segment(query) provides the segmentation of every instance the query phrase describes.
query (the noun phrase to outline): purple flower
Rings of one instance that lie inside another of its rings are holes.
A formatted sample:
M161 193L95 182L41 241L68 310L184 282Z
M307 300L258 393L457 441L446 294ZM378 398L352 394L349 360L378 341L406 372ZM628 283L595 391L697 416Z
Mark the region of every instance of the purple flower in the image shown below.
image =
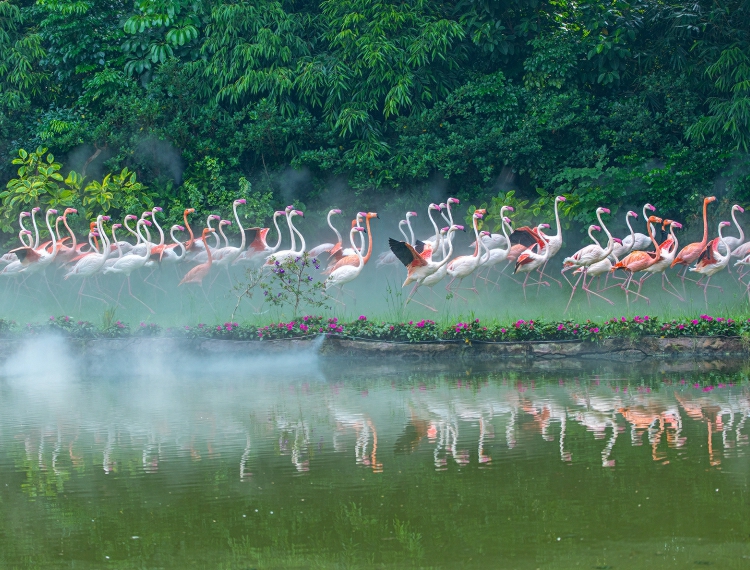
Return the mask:
M502 334L504 334L508 331L504 328L502 328L501 331Z
M626 317L622 316L621 318L621 322L626 322L627 318L626 320Z
M358 320L362 321L366 321L367 319L367 317L363 315L360 315L358 318Z

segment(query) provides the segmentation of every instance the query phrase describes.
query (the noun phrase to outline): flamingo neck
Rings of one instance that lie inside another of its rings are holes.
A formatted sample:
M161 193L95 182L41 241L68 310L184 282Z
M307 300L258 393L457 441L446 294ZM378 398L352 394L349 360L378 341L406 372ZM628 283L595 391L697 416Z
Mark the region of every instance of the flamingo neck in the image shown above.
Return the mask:
M411 227L410 216L406 216L406 223L409 229L410 235L410 244L413 245L415 244L415 238L412 226Z
M731 216L734 224L737 228L740 235L739 236L739 240L740 242L744 242L744 233L742 228L739 224L736 219L736 208L735 210L733 207Z
M477 223L477 218L473 218L473 227L475 234L475 250L472 257L473 257L478 260L478 256L480 245L480 237L478 231Z
M70 228L67 222L67 213L63 213L63 224L66 229L71 236L72 240L72 244L71 249L76 252L77 242L76 236L75 234Z
M291 242L290 249L292 251L296 251L296 246L295 229L291 220L291 212L286 213L286 218L289 228Z
M220 245L220 240L219 235L215 232L211 232L214 238L215 242L214 247L218 249ZM207 226L212 229L211 221L212 219L210 215L207 219ZM208 249L208 245L206 241L205 236L203 240L205 248Z
M112 237L114 244L115 244L118 251L118 258L122 258L122 252L120 244L116 237L116 228L112 227Z
M363 259L363 264L366 264L369 260L371 256L372 250L372 234L370 224L370 218L371 217L367 216L365 221L367 229L368 235L368 250L366 254ZM364 235L361 240L362 246L364 248Z
M282 238L280 230L277 222L278 216L274 214L273 219L273 223L277 232L277 241L275 245L272 249L273 252L277 251L280 246Z
M23 216L19 214L19 224L21 231L19 234L19 238L24 246L28 247L32 247L33 242L32 237L25 233L26 229L23 224ZM26 240L27 235L28 235L28 244Z
M292 220L292 216L288 217L290 227L293 231L295 233L300 237L301 247L299 252L292 246L292 251L300 254L304 253L306 247L306 243L304 237L294 225Z
M556 233L556 239L561 240L562 238L562 231L560 222L559 211L559 201L555 199L555 217L557 230Z
M647 221L647 229L649 237L654 245L655 249L656 257L658 259L660 252L660 244L657 243L654 237L653 232L653 227L651 223Z
M405 242L410 243L409 238L403 229L403 226L407 224L406 220L401 220L399 223L399 230L403 237Z
M365 263L362 253L362 249L364 248L364 236L359 232L355 232L354 230L350 232L350 243L352 247L356 252L358 259L358 264L357 269L361 270ZM359 248L355 245L354 240L354 233L360 233L360 244Z
M238 205L236 202L233 209L236 223L241 235L241 241L239 249L240 253L245 249L246 243L246 236L242 225L238 215L237 210Z
M128 224L128 218L124 219L123 224L127 231L131 234L135 236L137 240L136 245L140 244L141 242L141 238L140 234L132 229Z
M339 232L333 225L331 221L331 214L329 211L328 219L328 223L329 227L333 230L337 238L337 244L341 244L342 242L342 237Z
M601 218L601 213L597 212L597 217L599 224L602 228L608 238L608 245L605 251L605 257L610 255L614 248L614 241L611 234L606 226L603 222Z
M504 236L506 239L506 248L505 250L506 254L510 251L511 245L509 236L507 230L509 229L508 225L505 221L501 219L502 223L502 229Z
M720 226L718 229L718 233L720 241L724 244L725 249L727 253L723 257L718 250L718 246L715 250L715 254L718 259L717 264L723 264L731 256L731 252L723 234L723 228Z
M175 238L174 233L174 228L171 228L170 233L170 237L177 247L181 248L182 253L181 254L177 256L177 261L181 261L184 256L186 252L186 246L180 241Z
M434 210L428 209L428 216L433 226L435 233L434 242L435 240L435 249L437 250L438 247L442 238L436 223L433 218L432 211ZM369 225L368 227L368 233L369 231ZM369 217L368 220L369 222Z
M189 224L188 219L188 213L184 211L183 219L188 232L190 237L186 245L185 249L190 249L193 245L195 241L193 232Z
M208 268L210 268L212 264L212 256L210 248L206 247L207 256L207 260L205 266ZM204 234L204 244L205 242L205 235L207 234Z
M50 213L48 210L46 217L46 222L47 228L53 243L53 247L51 255L53 259L55 257L58 251L58 239L55 239L55 235L53 232L50 222Z
M102 218L97 220L97 225L102 241L102 260L100 266L101 267L109 256L110 252L110 244L109 239L106 233L103 228L103 222Z
M36 249L38 248L40 238L38 229L35 217L36 213L33 209L31 215L32 219L32 223L34 230L35 235L35 239L33 248Z
M599 247L601 247L600 242L594 237L593 232L593 228L591 227L589 227L588 234L591 240Z
M156 211L152 211L152 220L158 231L160 236L160 241L158 245L163 245L165 241L165 237L162 229L157 220ZM150 236L150 231L149 234Z
M451 228L447 235L447 239L443 239L443 259L437 264L436 271L446 264L450 259L452 255L453 251L452 234L453 232ZM446 240L448 243L448 250L446 254L445 250L445 244Z
M225 248L229 246L228 239L223 230L223 226L220 222L219 227L219 233L223 239L225 244Z
M144 258L147 259L150 257L153 245L151 241L151 236L149 231L145 224L141 224L141 229L146 232L146 236L144 238L146 248L146 252Z
M55 224L55 237L58 241L62 238L60 238L60 233L59 226L61 219L61 217L58 217Z
M705 246L707 242L708 234L707 213L707 209L708 201L704 199L703 210L703 222L704 230L702 242L703 246Z

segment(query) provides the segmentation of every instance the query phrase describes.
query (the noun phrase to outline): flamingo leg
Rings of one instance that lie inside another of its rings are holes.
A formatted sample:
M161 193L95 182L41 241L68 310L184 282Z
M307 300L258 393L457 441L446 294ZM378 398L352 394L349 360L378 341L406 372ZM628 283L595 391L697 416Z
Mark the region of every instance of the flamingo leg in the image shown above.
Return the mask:
M128 293L129 291L130 296L139 302L151 312L151 314L155 314L155 313L147 304L137 297L132 293L130 277L130 275L127 275Z
M586 275L589 268L585 268L583 273L584 277L582 286L582 290L586 291L587 295L591 294L602 299L607 302L611 305L615 305L612 301L600 294L590 289L591 281L587 284L585 280Z
M562 284L561 282L550 275L545 273L545 269L549 259L548 259L538 271L540 281L545 277L546 277L554 281L562 288ZM541 287L541 283L539 286Z
M663 290L675 296L682 302L686 300L681 296L680 296L676 289L669 279L665 272L662 272L662 286ZM666 288L664 283L666 281L672 289L671 291Z
M583 271L579 276L577 280L576 279L575 284L571 284L572 290L570 297L563 314L566 314L569 307L571 303L576 290L579 283L584 275ZM566 279L570 283L566 275Z

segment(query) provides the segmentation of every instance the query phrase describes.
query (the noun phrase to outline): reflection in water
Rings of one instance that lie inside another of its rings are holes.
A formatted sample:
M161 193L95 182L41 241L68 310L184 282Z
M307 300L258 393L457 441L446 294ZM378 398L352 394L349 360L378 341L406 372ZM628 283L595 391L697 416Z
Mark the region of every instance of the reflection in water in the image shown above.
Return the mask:
M314 383L293 373L253 371L216 383L171 373L107 381L72 377L49 392L39 376L0 379L0 475L7 486L0 490L0 504L42 532L42 552L54 558L60 535L68 537L70 552L84 552L91 538L83 523L102 518L99 547L132 557L116 536L134 535L184 544L184 533L192 534L195 543L185 547L184 557L160 565L178 567L199 549L216 549L197 539L209 517L222 544L246 544L242 556L225 560L225 566L241 568L248 555L260 566L259 551L273 544L272 553L298 551L302 559L274 558L269 566L305 565L319 555L323 565L342 560L341 545L354 540L377 561L416 559L420 565L482 567L457 545L477 540L486 552L518 558L518 567L537 567L537 559L522 548L527 536L535 536L541 551L572 534L612 553L612 540L673 540L699 531L686 526L642 535L638 529L625 532L626 520L659 520L665 508L684 509L683 521L700 520L693 509L741 509L748 485L746 450L749 442L750 390L742 373L729 373L710 384L684 373L659 373L654 379L633 369L566 375L453 371L428 374L364 369L346 381L317 371ZM673 506L675 489L692 487L698 479L734 494L736 503L716 503L724 494ZM5 525L0 533L0 565L16 565L33 551ZM611 516L610 508L622 513L621 530L601 530L600 518ZM736 520L721 529L728 539L750 529ZM432 527L443 522L457 530L454 539ZM97 551L83 555L94 567L102 561ZM566 568L560 548L547 555ZM720 468L731 478L713 482ZM646 481L653 487L634 498ZM63 530L61 520L78 521ZM629 566L641 564L631 553Z

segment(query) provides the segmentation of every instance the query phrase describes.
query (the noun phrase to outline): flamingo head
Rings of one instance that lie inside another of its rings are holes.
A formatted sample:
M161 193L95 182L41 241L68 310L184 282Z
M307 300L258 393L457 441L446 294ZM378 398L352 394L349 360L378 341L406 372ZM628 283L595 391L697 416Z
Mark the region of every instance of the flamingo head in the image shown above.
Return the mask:
M77 209L73 208L66 208L64 211L64 215L72 214L76 214L78 213Z
M683 227L681 223L674 221L673 221L671 225L671 227L679 229L683 229L681 228Z
M33 233L29 230L22 230L21 233L23 235L30 235Z
M514 212L514 207L510 206L505 206L505 210L506 209L511 212Z
M592 230L597 231L601 231L601 227L595 224L590 226Z
M202 232L202 236L205 238L209 233L211 233L215 232L215 229L211 228L204 228Z
M40 211L42 209L39 207L35 207L31 209L32 213L35 213Z
M662 230L665 230L665 228L673 223L673 220L668 219L664 219L662 223Z
M744 208L739 205L734 205L732 209L741 212L739 213L744 213Z
M351 229L352 233L357 232L364 232L365 230L364 228L359 226L356 226Z
M603 207L599 207L598 209L597 207L597 213L599 213L610 214L610 210L607 208Z
M163 208L158 206L155 206L152 210L152 212L162 212L163 210Z
M112 229L114 230L118 229L122 227L122 224L116 223L112 225Z
M503 221L507 224L509 225L513 222L512 221L509 217L505 216L504 218L503 216Z
M548 229L550 228L550 224L546 223L544 223L537 226L541 229Z
M447 204L445 203L441 203L439 204L440 210L445 209L447 209Z
M650 216L648 219L648 222L651 223L659 224L662 223L662 219L658 217L654 216Z
M304 217L304 213L300 210L294 210L294 212L297 216Z
M234 201L235 206L236 205L243 205L247 203L247 200L243 198L241 198Z
M482 236L489 236L492 234L488 231L481 231L480 234Z
M432 203L428 205L428 210L436 210L440 211L441 209L441 205L433 203Z
M632 217L637 219L638 215L636 212L632 211L628 211L626 215L626 217Z
M460 204L460 200L456 198L450 197L449 197L447 201L447 203L448 205L453 204Z
M284 211L275 211L274 214L274 218L280 216L284 215L287 213Z
M141 219L145 219L151 217L152 213L153 212L147 211L146 211L141 215Z
M111 221L111 217L107 215L101 217L103 222L107 222Z
M185 231L185 227L181 225L176 225L172 227L179 231Z
M125 216L125 220L136 220L137 218L137 216L130 214Z
M294 205L290 205L285 208L285 212L286 214L291 213L294 209Z
M444 227L440 229L441 236L442 235L444 235L449 229L449 227Z
M366 213L366 218L369 219L375 218L379 219L379 214L375 212L370 212Z
M730 226L731 224L730 222L726 221L721 221L719 225L720 229L722 227Z
M59 222L63 220L64 219L63 216L59 216L56 218L56 222Z
M652 211L655 211L656 209L652 204L648 203L644 206L644 209Z
M328 213L331 215L335 215L340 214L343 212L339 209L333 209Z
M465 227L462 225L454 225L452 226L451 226L450 230L457 231L466 231Z
M196 211L195 210L194 208L188 208L184 210L184 213L185 215L192 214Z
M213 214L209 216L209 219L214 220L220 220L220 216L218 215Z
M708 203L716 201L717 198L714 196L709 196L708 198L707 196L704 200L705 203Z
M618 245L622 245L622 240L620 238L616 238L614 237L612 238L614 242L620 244Z
M149 227L153 225L151 221L149 220L144 220L146 219L140 221L144 224L143 225L149 226Z
M478 210L474 212L473 217L473 218L478 219L483 219L483 213L480 211Z
M100 235L98 231L94 231L90 232L90 235L96 238L96 237L100 237Z
M413 211L411 211L406 213L406 217L407 219L411 217L416 217L418 216L417 212Z
M30 212L26 212L24 211L20 213L21 218L22 217L29 217L31 215Z
M51 209L47 211L47 215L57 215L58 213L59 212L55 209Z
M220 220L220 225L224 226L224 225L228 226L233 224L232 223L230 220Z
M566 198L564 196L560 195L561 196L557 196L555 200L557 201L555 202L565 202L566 200Z

